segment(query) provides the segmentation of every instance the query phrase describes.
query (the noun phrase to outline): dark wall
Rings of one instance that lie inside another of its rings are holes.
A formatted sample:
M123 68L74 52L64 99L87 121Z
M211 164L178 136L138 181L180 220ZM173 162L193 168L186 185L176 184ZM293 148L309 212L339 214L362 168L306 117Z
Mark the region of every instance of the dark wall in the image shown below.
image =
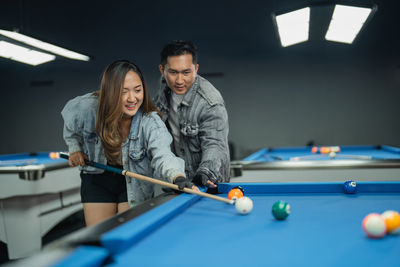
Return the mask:
M383 144L400 145L400 125L398 121L400 110L398 103L400 96L399 84L395 78L395 69L384 69L373 66L345 65L334 66L322 63L304 64L299 63L287 65L282 62L272 60L265 63L260 60L250 59L239 61L235 60L215 59L208 60L203 58L200 62L200 72L207 73L222 71L223 77L208 77L221 92L226 102L230 123L230 139L237 147L237 156L242 157L256 149L267 146L291 146L304 145L311 140L319 144L343 145L348 144ZM66 149L61 136L63 124L60 112L67 100L75 96L97 89L100 79L100 73L70 73L66 75L61 71L46 75L54 84L31 86L31 81L37 79L34 75L30 77L14 77L15 83L2 88L0 109L2 117L0 136L1 144L0 153L9 153ZM153 67L147 66L146 76L153 96L159 77L155 63Z

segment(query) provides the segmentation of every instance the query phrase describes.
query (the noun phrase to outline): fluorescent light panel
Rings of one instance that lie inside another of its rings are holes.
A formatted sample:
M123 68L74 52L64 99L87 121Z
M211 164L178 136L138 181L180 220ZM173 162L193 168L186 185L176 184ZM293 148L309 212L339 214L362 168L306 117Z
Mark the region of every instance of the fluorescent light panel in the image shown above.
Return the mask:
M49 52L65 57L72 59L85 61L89 61L89 57L69 50L50 44L19 33L10 31L2 30L0 30L0 34L1 34L10 38L18 41Z
M307 41L309 38L309 30L310 12L310 8L306 7L301 9L280 15L275 17L280 38L281 44L284 47Z
M325 37L326 40L351 44L355 39L372 10L371 8L365 8L349 6L340 5L336 5L335 7L329 27Z
M56 56L45 53L33 50L20 46L4 41L0 41L0 56L6 58L14 60L20 62L36 66L37 65L54 60Z

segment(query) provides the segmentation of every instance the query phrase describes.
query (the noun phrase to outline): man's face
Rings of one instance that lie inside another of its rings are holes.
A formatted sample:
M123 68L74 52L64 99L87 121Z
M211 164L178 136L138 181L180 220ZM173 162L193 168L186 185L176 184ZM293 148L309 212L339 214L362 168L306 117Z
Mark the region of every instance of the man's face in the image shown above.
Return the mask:
M171 56L167 58L167 62L164 66L160 65L159 67L161 74L166 80L167 84L175 94L182 95L187 92L194 82L197 75L199 65L193 63L193 59L191 54L185 54L183 55L175 56Z

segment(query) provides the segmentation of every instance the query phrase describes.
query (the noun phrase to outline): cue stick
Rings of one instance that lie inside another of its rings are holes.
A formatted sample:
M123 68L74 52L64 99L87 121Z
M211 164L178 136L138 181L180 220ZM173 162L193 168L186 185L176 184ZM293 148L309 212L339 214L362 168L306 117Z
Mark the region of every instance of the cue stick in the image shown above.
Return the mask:
M217 196L207 193L199 191L194 190L186 187L181 190L179 189L178 185L167 182L152 178L125 170L98 163L93 161L85 160L86 165L101 169L119 174L125 175L136 179L152 183L157 184L161 186L168 187L178 191L182 191L187 193L194 194L201 196L224 202L230 204L234 204L234 200L229 200L229 199ZM69 153L60 152L59 154L60 158L69 159Z

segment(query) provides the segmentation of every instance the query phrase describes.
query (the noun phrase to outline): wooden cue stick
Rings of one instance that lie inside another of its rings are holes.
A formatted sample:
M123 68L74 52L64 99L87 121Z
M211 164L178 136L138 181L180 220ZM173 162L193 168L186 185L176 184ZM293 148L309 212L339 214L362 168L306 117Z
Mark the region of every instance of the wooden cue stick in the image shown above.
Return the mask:
M152 183L171 188L175 190L182 191L187 193L194 194L216 200L224 202L230 204L234 204L234 200L230 200L228 199L203 192L194 190L189 188L183 188L183 190L179 189L178 185L152 178L125 170L98 163L93 161L85 160L86 165L91 166L108 171L124 175L140 180ZM69 159L69 154L61 152L59 154L60 158Z

